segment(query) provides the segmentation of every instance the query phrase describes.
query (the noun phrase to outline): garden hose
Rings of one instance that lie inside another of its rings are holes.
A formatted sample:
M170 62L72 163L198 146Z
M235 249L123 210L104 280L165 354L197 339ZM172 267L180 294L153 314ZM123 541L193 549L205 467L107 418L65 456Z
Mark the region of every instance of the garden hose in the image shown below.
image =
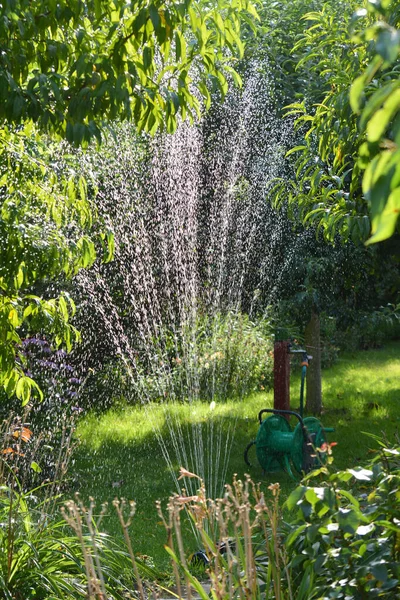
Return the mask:
M246 464L250 467L254 466L250 463L248 456L248 453L251 447L256 444L256 440L252 440L246 447L244 453L244 459Z

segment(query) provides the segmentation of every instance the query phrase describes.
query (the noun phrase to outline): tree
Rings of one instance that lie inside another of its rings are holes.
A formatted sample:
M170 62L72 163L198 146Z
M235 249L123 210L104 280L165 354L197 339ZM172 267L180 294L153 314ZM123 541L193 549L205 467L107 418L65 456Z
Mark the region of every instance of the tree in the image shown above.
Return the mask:
M243 53L240 37L241 19L251 26L256 15L253 5L246 0L209 2L187 0L181 3L139 0L129 3L118 0L61 0L57 2L21 0L9 0L0 6L0 260L0 383L10 395L16 393L26 404L33 388L40 395L38 387L25 371L23 355L20 350L21 336L30 332L50 332L56 345L64 343L69 348L78 334L69 322L74 310L73 302L62 290L64 280L73 276L79 269L90 267L101 248L107 261L112 258L112 238L97 220L87 196L87 182L75 174L73 161L54 159L61 151L43 132L79 146L87 144L94 138L100 143L103 130L115 119L131 119L140 129L152 133L158 128L175 129L178 116L192 118L199 113L202 101L207 107L213 88L225 95L230 77L239 84L240 79L230 64L233 52Z
M201 111L198 93L208 104L210 100L210 85L224 94L228 88L227 75L239 80L229 63L232 52L244 53L240 37L241 18L251 24L256 14L254 7L248 0L205 2L201 0L186 0L182 2L166 2L162 0L135 0L129 4L121 0L80 0L51 2L47 1L13 0L3 4L0 10L0 120L9 123L21 123L27 120L38 123L41 128L58 134L77 146L95 136L99 141L103 126L115 118L133 119L139 128L152 132L163 125L170 131L175 130L177 114L193 116Z
M276 187L278 202L289 200L304 221L316 225L330 242L338 232L346 239L365 240L373 233L367 244L387 239L394 233L400 205L398 179L398 133L400 120L397 116L400 106L398 68L399 64L400 34L397 28L399 21L399 1L387 2L367 2L367 9L356 10L356 4L351 1L341 4L341 13L331 2L325 2L321 11L306 14L304 18L310 24L295 46L295 51L303 54L297 66L298 71L305 69L310 73L311 84L303 91L303 101L292 104L288 113L297 115L296 125L299 131L301 143L289 152L298 154L295 164L296 177L288 186L283 182ZM374 23L377 13L381 20Z
M317 310L313 307L310 319L305 328L305 345L307 352L313 357L307 370L306 399L305 411L315 414L320 414L322 409L322 395L321 372L321 349L320 326L320 318Z
M32 390L41 397L41 391L26 372L24 355L21 345L21 338L32 332L51 335L56 347L63 343L69 351L79 334L69 321L75 310L73 300L63 289L66 280L76 274L79 269L89 267L96 257L95 242L99 253L106 261L111 258L112 240L105 230L101 231L93 225L93 213L87 199L86 182L74 174L73 163L59 158L60 148L49 140L43 140L29 132L29 125L13 133L0 131L0 264L0 383L9 395L16 394L25 403L29 400ZM105 252L99 252L102 244Z
M360 148L359 155L360 168L365 169L362 184L363 192L370 209L373 236L367 242L374 243L390 238L394 233L400 212L400 81L399 73L400 59L400 2L396 0L384 0L377 2L369 0L366 9L357 13L361 17L368 11L377 21L363 31L359 37L361 42L373 41L373 52L368 58L368 63L363 73L354 80L350 92L350 103L355 114L360 115L359 122L360 133L365 136L365 141Z

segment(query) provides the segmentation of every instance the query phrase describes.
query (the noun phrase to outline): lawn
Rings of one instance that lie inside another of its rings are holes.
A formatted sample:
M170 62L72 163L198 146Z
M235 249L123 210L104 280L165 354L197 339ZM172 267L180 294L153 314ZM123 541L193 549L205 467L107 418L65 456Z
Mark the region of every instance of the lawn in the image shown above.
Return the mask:
M206 469L213 469L221 475L217 459L219 442L221 453L220 467L224 460L226 439L231 435L232 444L227 467L225 481L229 482L235 472L241 477L250 470L243 461L244 447L255 437L258 427L257 417L259 410L272 405L274 395L270 392L254 394L241 401L233 400L210 407L209 403L188 405L183 404L155 405L147 408L123 406L102 414L89 414L82 418L77 431L81 443L76 453L73 469L77 487L83 498L94 496L99 504L106 501L111 502L116 495L136 500L137 511L131 530L135 552L153 557L158 567L167 563L164 550L165 533L155 509L155 502L158 498L165 504L170 493L176 490L170 466L166 463L154 429L154 423L159 435L163 437L164 451L170 453L176 477L180 465L174 457L174 443L180 446L182 438L189 444L195 430L204 447ZM400 342L391 342L381 349L341 355L335 367L323 371L323 395L324 413L322 419L324 425L335 427L335 433L329 435L329 440L338 442L334 450L334 467L342 469L363 462L377 445L375 441L363 433L385 435L391 440L399 430L400 420ZM251 476L267 490L269 483L279 481L285 496L296 485L285 473L263 474L261 468L256 464L250 471ZM292 369L291 395L293 408L298 407L299 389L299 369ZM117 535L118 523L110 508L110 516L105 519L104 528ZM171 439L171 429L169 423L175 423L178 436ZM195 548L195 541L189 539L188 544Z

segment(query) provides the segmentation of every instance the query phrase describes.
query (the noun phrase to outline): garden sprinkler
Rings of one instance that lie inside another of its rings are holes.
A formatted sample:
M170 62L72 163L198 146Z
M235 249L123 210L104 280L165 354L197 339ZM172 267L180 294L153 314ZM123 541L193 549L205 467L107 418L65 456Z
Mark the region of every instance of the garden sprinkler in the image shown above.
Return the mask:
M273 472L284 470L295 480L294 470L301 475L321 466L325 462L327 453L320 450L326 443L326 433L335 429L323 427L322 423L315 417L303 417L305 380L310 358L304 350L291 350L289 343L287 347L289 352L302 355L302 364L299 412L281 408L263 409L257 414L260 425L256 438L245 449L244 458L247 465L251 466L248 456L251 446L256 445L256 454L258 461L265 472ZM293 430L288 419L293 416L299 421ZM262 416L266 413L272 414L263 420Z

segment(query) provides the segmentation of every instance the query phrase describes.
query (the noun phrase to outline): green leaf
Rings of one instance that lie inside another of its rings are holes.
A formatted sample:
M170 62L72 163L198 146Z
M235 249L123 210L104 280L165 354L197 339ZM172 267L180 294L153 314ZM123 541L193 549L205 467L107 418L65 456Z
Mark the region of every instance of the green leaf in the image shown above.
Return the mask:
M307 490L307 486L297 486L294 491L290 494L285 503L285 506L290 510L292 510L304 496Z
M361 520L363 520L360 512L352 508L340 508L338 514L338 522L339 526L344 532L349 533L355 533L360 524Z
M367 125L367 131L368 141L373 143L379 141L388 127L391 120L400 108L400 89L397 89L390 94L382 108L376 112Z
M377 111L391 94L395 90L399 87L400 83L398 80L390 82L384 86L379 88L368 100L362 112L359 123L361 132L362 130L363 132L365 128L372 115Z
M149 70L152 64L153 58L153 51L151 47L146 46L143 51L143 65L145 69L145 70Z
M101 0L94 0L95 16L97 20L100 19L100 18L102 14L102 5Z
M393 192L391 192L382 212L378 213L372 221L372 237L367 240L366 245L368 245L382 241L387 239L393 235L395 231L397 222L400 212L400 188L396 188Z
M114 257L115 249L115 241L114 234L111 232L107 232L106 241L107 247L107 251L106 255L104 259L104 263L107 263L112 261Z
M158 34L160 29L161 23L160 17L157 8L152 3L149 8L149 12L151 21L155 30L156 34Z
M371 572L374 577L379 581L385 582L388 578L388 572L387 567L384 562L379 563L381 564L376 564L371 567Z
M351 84L349 99L350 99L350 103L352 110L356 113L360 112L365 99L364 93L364 89L366 82L366 77L364 73L354 80L352 86Z
M58 301L59 309L63 318L64 321L67 322L69 317L67 305L65 299L61 296Z
M285 156L287 157L296 152L301 152L299 151L307 150L307 146L303 145L299 145L291 149L287 152Z
M345 497L355 508L359 509L360 505L358 501L349 491L345 490L341 490L337 492L339 495Z
M184 567L179 559L176 554L169 546L165 545L164 547L166 551L177 565L181 567L184 571L186 576L189 580L198 594L201 600L209 600L209 596L199 581Z
M32 379L30 380L31 384L31 388L33 388L37 394L39 398L39 401L42 402L43 400L43 393L40 387L37 382Z
M304 572L296 593L296 600L308 600L310 597L310 591L314 589L314 572L312 566L307 566Z
M382 213L388 196L390 193L391 178L395 171L397 165L393 163L393 153L389 152L382 152L369 163L363 177L362 183L362 187L365 197L369 201L372 218L373 220Z
M29 402L31 394L31 379L25 376L21 376L18 381L16 385L15 391L17 398L21 400L22 406L25 406Z
M308 488L305 494L305 496L306 500L310 503L313 509L319 500L318 496L314 488Z
M288 548L294 544L294 543L298 538L310 525L309 523L302 523L304 524L298 526L290 532L290 533L286 539L286 544Z
M42 471L42 470L37 462L33 461L30 465L30 466L33 471L37 473L41 473Z
M347 471L339 471L338 473L334 473L331 477L330 479L333 480L337 480L345 482L349 481L352 477L352 474Z
M376 49L378 53L385 61L385 62L392 63L397 59L399 53L400 47L400 32L395 29L391 28L389 29L385 29L379 32L376 42Z

